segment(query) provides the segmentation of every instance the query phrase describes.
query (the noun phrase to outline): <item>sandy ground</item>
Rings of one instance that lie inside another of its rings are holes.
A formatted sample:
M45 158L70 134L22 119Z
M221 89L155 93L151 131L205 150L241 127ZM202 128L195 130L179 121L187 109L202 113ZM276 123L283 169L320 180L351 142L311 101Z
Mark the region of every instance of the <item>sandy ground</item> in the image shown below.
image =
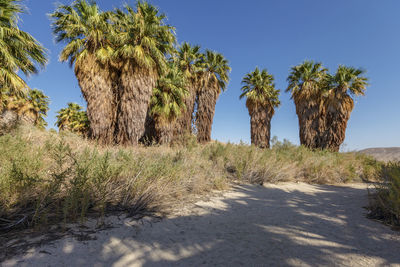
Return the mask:
M365 218L366 210L362 208L368 204L366 185L324 186L301 184L282 184L265 186L242 186L219 197L213 197L208 201L202 201L182 209L178 213L162 220L147 219L137 222L127 219L114 219L114 228L90 234L92 240L78 241L73 237L68 237L28 250L24 254L4 261L1 266L198 266L339 266L400 266L400 234L377 222Z

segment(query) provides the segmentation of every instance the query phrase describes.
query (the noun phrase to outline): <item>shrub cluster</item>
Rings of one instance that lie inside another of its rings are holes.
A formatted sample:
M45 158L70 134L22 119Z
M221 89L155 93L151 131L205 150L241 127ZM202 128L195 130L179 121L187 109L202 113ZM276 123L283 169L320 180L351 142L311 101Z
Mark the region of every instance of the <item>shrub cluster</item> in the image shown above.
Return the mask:
M20 128L16 132L0 137L0 232L22 227L37 227L57 222L66 222L83 221L90 215L104 215L113 211L123 211L133 216L144 212L164 210L167 205L194 195L227 188L232 182L261 184L265 182L298 181L313 183L337 183L377 179L382 165L366 156L354 153L334 153L326 151L313 151L284 142L274 141L272 149L266 150L244 144L225 144L214 142L207 145L198 145L192 137L173 147L160 146L131 148L117 147L102 147L71 133L58 133L29 128Z

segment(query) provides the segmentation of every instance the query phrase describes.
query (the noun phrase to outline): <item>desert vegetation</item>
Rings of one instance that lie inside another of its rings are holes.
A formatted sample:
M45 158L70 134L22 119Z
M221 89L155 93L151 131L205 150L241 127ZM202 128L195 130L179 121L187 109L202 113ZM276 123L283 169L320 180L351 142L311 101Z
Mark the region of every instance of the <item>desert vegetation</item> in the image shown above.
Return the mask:
M198 144L195 137L186 140L186 144L173 147L166 146L126 148L115 146L106 148L75 134L64 131L60 133L39 130L30 126L23 126L10 133L0 137L0 230L5 231L23 227L38 227L56 222L66 222L83 221L89 216L94 215L102 216L117 211L123 211L132 215L153 211L164 211L175 202L190 199L191 196L229 187L233 183L273 183L287 181L302 181L312 183L338 183L378 179L381 165L370 157L354 153L332 153L328 151L314 151L285 142L280 142L273 138L271 149L267 150L244 144L225 144L214 142L204 145Z
M400 225L400 162L389 162L382 167L381 178L381 183L376 184L376 190L370 194L371 200L370 198L369 212L368 217L379 220L389 225L395 226L397 230Z

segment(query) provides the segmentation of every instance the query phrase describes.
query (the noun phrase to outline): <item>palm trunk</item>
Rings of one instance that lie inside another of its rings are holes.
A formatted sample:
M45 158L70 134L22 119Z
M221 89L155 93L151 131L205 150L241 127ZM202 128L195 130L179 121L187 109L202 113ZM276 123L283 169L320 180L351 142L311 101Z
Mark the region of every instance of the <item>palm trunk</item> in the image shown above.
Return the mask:
M189 90L188 94L185 98L184 102L186 107L187 108L182 111L182 113L177 120L174 128L174 132L173 134L175 139L178 139L186 134L188 134L192 133L192 129L193 115L195 105L196 97L196 88L194 83L192 83L190 87L187 89Z
M4 109L0 109L1 113L0 114L0 136L9 132L17 126L19 121L17 113L11 110Z
M139 140L139 142L145 145L151 145L159 141L157 141L156 123L154 119L150 114L150 112L148 112L145 122L145 130L144 134Z
M299 131L300 143L306 147L311 149L315 149L320 148L321 130L320 128L321 124L320 108L319 103L313 100L309 100L305 103L296 103L296 112L298 116L299 124Z
M270 137L271 119L273 115L273 110L270 106L266 107L260 105L254 104L247 102L247 106L249 111L251 128L251 143L261 148L270 148Z
M116 95L115 84L112 77L113 68L110 66L98 63L98 62L93 55L88 55L84 61L76 63L75 68L75 73L83 95L87 103L87 114L89 122L90 122L89 137L98 141L102 144L112 144L114 140L116 117Z
M155 74L128 63L122 71L121 74L121 82L120 101L118 119L118 128L117 141L119 144L130 145L137 145L140 139L144 136L145 130L146 119L153 89L156 84L156 78Z
M354 106L354 103L350 96L345 96L341 103L327 105L326 128L323 135L322 142L323 140L322 147L334 152L338 152L342 143L344 142L345 138L345 134L347 126L347 123L350 117L351 112Z
M168 144L172 141L173 133L173 128L174 128L176 124L175 123L171 123L156 119L155 122L155 129L158 143L161 145L164 145Z
M219 89L217 83L210 86L209 87L208 83L199 90L197 98L198 104L196 116L197 139L199 143L206 143L211 141L211 137L212 125L215 112L215 108L219 93Z

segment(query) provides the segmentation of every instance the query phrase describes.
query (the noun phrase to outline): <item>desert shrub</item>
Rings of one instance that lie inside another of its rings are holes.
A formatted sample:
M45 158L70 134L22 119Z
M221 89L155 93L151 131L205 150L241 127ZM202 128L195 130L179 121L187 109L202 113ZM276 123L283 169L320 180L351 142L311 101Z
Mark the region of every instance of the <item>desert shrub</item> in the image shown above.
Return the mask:
M213 142L206 145L198 145L192 137L187 138L185 142L171 146L158 146L127 148L123 147L104 147L71 133L58 133L28 128L19 128L13 135L8 134L0 137L0 231L7 231L15 228L40 226L56 222L84 222L87 217L95 215L100 219L109 212L122 211L132 216L149 212L164 211L170 208L172 203L190 199L193 195L202 194L217 189L227 189L232 182L241 183L272 183L284 181L300 181L312 183L337 183L376 179L380 174L380 163L360 154L350 153L333 153L326 151L312 151L306 148L294 146L287 141L281 142L275 140L271 149L262 149L242 143L236 144Z
M382 167L381 171L383 182L376 184L376 189L370 196L371 201L369 207L369 217L380 220L388 224L396 226L400 226L400 161L395 163L389 163Z

